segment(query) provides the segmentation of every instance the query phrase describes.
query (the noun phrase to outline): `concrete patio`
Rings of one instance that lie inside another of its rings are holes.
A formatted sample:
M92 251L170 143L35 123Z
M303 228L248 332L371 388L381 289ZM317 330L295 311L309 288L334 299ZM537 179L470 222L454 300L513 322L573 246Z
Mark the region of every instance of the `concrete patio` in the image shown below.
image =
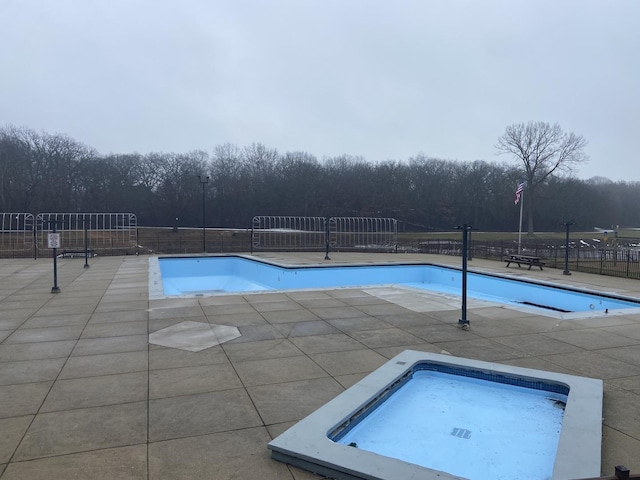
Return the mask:
M615 465L623 464L640 474L640 314L618 315L579 320L560 320L475 301L469 303L470 332L457 328L458 300L444 301L442 297L387 288L342 289L236 295L148 301L148 257L95 257L86 270L83 259L60 259L57 267L61 293L52 294L52 260L0 259L0 476L1 480L30 479L313 479L319 476L270 460L267 442L406 348L604 379L605 388L603 420L602 473L611 476ZM473 259L469 268L640 297L640 282L578 273L565 277L559 269L539 271L505 267L503 263ZM186 321L238 327L241 337L196 352L150 344L148 334ZM323 261L324 254L264 254L256 256L293 264L401 262L428 262L460 266L460 258L423 255L365 254L332 254L332 261Z

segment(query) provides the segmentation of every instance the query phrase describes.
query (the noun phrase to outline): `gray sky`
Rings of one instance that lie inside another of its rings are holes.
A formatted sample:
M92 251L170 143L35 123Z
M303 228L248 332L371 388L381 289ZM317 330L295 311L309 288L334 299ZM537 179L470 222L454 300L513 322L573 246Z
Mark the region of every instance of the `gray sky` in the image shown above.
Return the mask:
M360 155L370 161L405 160L417 154L452 160L512 161L506 156L495 156L495 143L507 125L533 120L554 123L587 138L590 161L576 172L579 177L605 176L613 180L640 180L638 137L640 133L640 0L180 0L0 0L0 126L11 124L68 135L104 153L211 151L215 145L229 142L243 147L257 141L281 152L303 150L321 158L343 154Z

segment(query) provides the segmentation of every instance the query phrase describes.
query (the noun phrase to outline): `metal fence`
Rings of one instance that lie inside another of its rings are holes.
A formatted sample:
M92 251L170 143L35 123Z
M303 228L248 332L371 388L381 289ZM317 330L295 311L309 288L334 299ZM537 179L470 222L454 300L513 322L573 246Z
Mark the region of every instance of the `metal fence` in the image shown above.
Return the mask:
M640 250L637 248L610 247L596 248L592 246L579 246L575 244L569 247L568 264L568 270L636 279L640 279ZM549 242L539 243L530 242L523 244L522 254L540 257L545 263L548 268L565 268L565 244ZM470 240L469 245L469 257L496 260L501 260L504 256L517 251L517 246L511 242L493 241L480 241ZM448 255L461 255L462 249L462 240L425 240L413 245L406 245L402 247L403 251Z
M111 255L136 253L137 245L137 218L133 213L41 213L36 216L36 242L40 250L47 249L47 236L54 228L60 233L62 246L59 250L69 253L81 251L84 247L86 235L89 248L95 254L107 254Z
M84 252L85 238L92 254L112 255L137 253L137 217L131 213L40 213L35 216L29 213L0 213L1 224L0 237L0 257L4 258L38 256L49 255L48 234L56 230L60 235L61 245L59 249L61 255Z
M324 249L328 245L335 250L397 251L397 220L390 218L345 217L332 217L328 219L320 217L260 216L255 216L252 223L252 248L256 250L317 250Z
M324 249L326 242L326 219L322 217L267 216L254 216L252 223L252 249L259 250L311 250Z
M21 257L28 257L34 254L35 250L35 245L34 216L30 213L0 213L0 257L4 258Z
M329 243L332 249L336 250L355 249L359 250L392 251L397 251L398 244L397 229L397 220L392 218L345 217L331 217L329 220Z

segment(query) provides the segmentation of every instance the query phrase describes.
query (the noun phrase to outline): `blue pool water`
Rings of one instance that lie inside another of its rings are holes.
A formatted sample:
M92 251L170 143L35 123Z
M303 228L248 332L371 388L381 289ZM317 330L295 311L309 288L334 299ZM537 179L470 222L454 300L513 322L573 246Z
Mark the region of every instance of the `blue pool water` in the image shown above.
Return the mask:
M378 405L362 413L360 421L355 420L333 440L338 443L473 480L498 479L511 480L544 480L552 477L568 390L565 394L556 392L429 370L421 370L416 372L396 391Z
M321 267L282 267L240 257L194 257L190 258L158 258L163 292L167 296L320 288L350 287L394 284L460 296L462 277L460 269L434 265L420 265L410 264ZM504 304L533 306L563 312L601 312L640 307L640 301L613 296L580 291L567 288L511 279L489 274L468 273L467 285L469 297L497 302Z

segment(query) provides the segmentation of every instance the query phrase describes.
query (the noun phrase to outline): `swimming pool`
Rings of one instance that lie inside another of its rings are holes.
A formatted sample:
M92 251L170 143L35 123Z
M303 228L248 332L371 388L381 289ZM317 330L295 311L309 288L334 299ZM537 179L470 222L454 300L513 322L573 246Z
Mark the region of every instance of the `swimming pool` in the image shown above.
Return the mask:
M337 479L390 479L405 478L439 480L458 478L508 480L540 480L595 477L600 474L602 419L602 380L508 366L443 355L406 350L270 442L272 458Z
M327 288L356 287L379 285L392 285L452 295L460 295L462 278L461 271L455 268L430 264L410 264L288 267L236 256L214 257L163 257L150 259L150 294L152 298L238 293ZM474 298L522 308L532 308L558 318L570 318L576 314L614 314L640 308L640 300L577 290L560 286L506 278L498 275L470 272L468 276L468 296Z
M416 365L396 390L377 406L366 410L330 436L333 441L436 470L444 471L470 479L546 479L551 477L569 388L563 385L540 382L500 382L506 378L490 374L480 375L476 372L425 362ZM464 463L453 452L464 450Z

